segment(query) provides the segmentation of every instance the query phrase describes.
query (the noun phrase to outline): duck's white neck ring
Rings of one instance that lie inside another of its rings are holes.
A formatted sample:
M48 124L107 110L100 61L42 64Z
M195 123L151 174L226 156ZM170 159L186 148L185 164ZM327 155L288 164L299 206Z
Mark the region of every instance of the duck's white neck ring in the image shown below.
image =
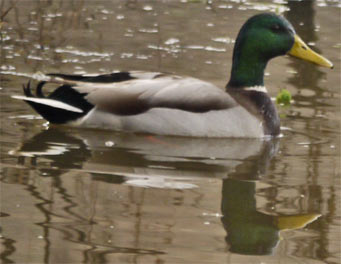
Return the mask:
M251 87L244 87L243 90L248 91L255 91L260 92L267 93L267 90L265 86L253 86Z

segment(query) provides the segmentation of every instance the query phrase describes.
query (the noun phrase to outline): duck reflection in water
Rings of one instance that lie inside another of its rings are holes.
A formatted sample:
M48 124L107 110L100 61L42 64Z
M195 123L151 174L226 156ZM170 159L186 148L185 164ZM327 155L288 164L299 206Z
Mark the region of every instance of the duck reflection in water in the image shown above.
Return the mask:
M280 239L280 231L283 230L297 229L302 228L319 217L319 214L307 214L287 215L279 216L266 214L258 211L256 205L256 182L248 181L242 181L234 179L225 179L223 182L223 190L221 208L223 217L222 221L224 228L227 232L226 240L230 247L230 252L248 255L270 255L277 246Z
M257 184L261 183L271 159L276 155L278 148L278 140L236 140L194 139L171 137L151 137L147 135L134 135L106 133L99 135L90 131L79 131L75 133L68 130L50 129L40 133L23 143L21 147L9 153L18 156L20 163L24 164L27 157L34 160L34 164L41 171L49 171L48 176L58 177L68 169L76 169L92 174L92 180L115 184L128 184L135 185L133 179L147 180L146 184L138 187L180 188L184 185L156 185L155 182L160 183L160 176L170 180L185 181L191 178L206 177L222 179L221 221L226 232L226 240L230 252L245 255L269 255L273 253L280 240L280 231L302 228L316 219L321 215L312 213L288 215L269 214L261 212L257 207ZM45 168L39 164L39 159L50 160L50 167L58 168L51 172L51 168ZM114 147L106 147L106 142L111 142ZM144 172L142 179L140 173L142 168ZM172 170L161 168L172 167Z

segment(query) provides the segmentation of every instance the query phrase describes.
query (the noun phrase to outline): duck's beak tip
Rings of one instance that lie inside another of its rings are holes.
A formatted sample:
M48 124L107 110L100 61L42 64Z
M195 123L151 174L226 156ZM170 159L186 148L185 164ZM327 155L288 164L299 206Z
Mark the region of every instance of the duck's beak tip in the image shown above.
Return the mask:
M295 57L317 64L323 67L327 67L328 68L333 69L334 67L333 63L329 61L329 60L318 54L309 48L302 40L298 35L295 35L295 39L293 47L289 50L288 54Z

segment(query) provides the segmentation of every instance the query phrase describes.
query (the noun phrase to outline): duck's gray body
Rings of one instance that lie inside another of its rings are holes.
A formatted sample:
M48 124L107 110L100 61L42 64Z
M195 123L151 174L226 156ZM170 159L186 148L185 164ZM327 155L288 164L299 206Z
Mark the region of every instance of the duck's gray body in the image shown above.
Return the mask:
M37 96L33 96L29 87L25 88L26 97L15 97L25 100L39 113L50 122L82 127L109 129L113 130L167 135L203 137L262 137L266 135L278 134L278 125L269 129L268 120L265 116L265 107L276 111L264 88L231 89L223 90L210 83L193 78L161 73L133 71L134 72L120 72L107 75L101 75L96 77L59 75L55 74L50 76L50 82L61 83L62 85L46 98L41 90L44 83L39 84L37 90ZM263 103L258 107L247 93L257 93ZM273 112L273 116L277 121L277 113Z

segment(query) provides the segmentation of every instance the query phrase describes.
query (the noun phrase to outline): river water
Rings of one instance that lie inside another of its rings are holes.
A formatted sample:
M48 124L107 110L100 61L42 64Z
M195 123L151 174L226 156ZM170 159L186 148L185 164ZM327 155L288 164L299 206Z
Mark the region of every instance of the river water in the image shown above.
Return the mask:
M340 1L206 1L202 0L170 1L92 1L88 0L12 1L2 0L0 4L0 14L4 14L0 32L1 168L1 245L0 258L2 263L274 263L340 263L340 190L340 13ZM269 63L266 74L266 86L271 96L275 97L282 88L288 89L293 95L293 103L288 107L278 106L282 124L282 138L272 140L236 139L201 139L128 134L105 131L85 130L49 126L26 104L10 97L22 93L22 85L31 78L50 72L75 73L107 73L116 70L137 70L170 72L194 77L211 82L223 88L228 79L234 41L239 29L245 20L255 14L268 11L281 13L291 21L297 32L312 48L331 60L335 66L333 70L321 68L306 62L286 57L278 58Z

